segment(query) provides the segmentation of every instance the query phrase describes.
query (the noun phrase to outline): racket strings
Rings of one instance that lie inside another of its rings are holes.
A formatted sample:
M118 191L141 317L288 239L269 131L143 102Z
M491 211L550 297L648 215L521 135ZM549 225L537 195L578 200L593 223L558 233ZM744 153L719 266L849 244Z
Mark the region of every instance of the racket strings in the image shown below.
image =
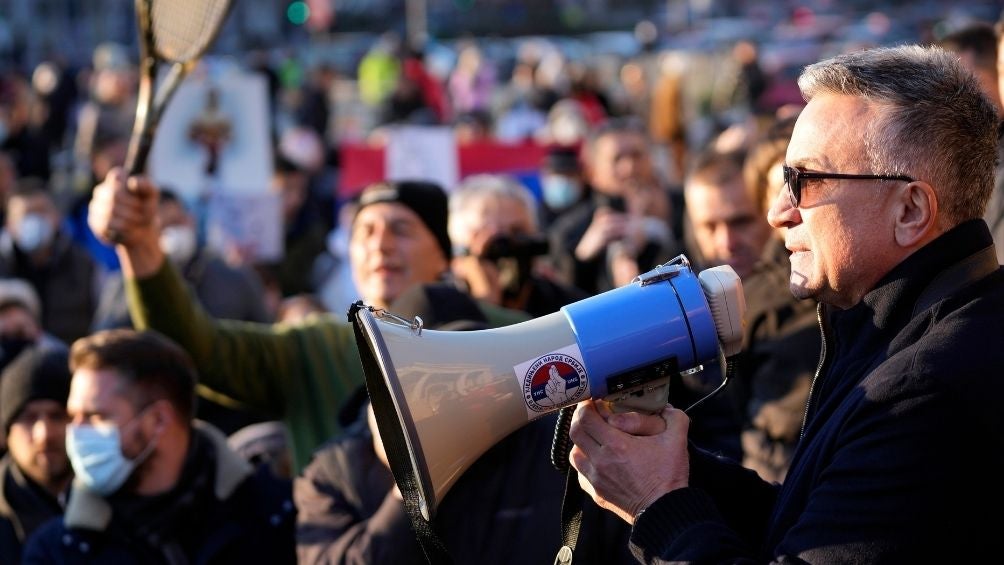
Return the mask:
M160 57L168 61L185 63L198 57L204 52L215 36L218 29L229 8L230 0L153 0L151 19L155 49Z

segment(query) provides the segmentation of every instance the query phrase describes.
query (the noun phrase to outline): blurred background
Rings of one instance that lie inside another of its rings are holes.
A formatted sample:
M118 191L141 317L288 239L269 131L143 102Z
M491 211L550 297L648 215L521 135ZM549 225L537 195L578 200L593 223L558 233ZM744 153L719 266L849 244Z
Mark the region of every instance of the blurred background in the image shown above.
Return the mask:
M238 0L215 46L166 114L150 164L156 181L179 194L198 226L197 244L210 244L232 264L259 266L267 285L276 290L268 312L274 313L281 297L318 290L317 259L343 252L345 236L337 218L340 207L367 184L425 164L423 173L450 188L473 173L513 174L540 199L540 170L554 147L578 149L590 131L612 117L638 120L650 135L660 185L678 195L688 159L712 142L742 146L766 123L797 112L801 100L795 81L804 65L842 52L871 46L934 42L975 22L995 23L1002 13L1000 1L924 1L554 0ZM137 48L133 3L127 0L0 0L0 200L24 179L37 179L54 198L67 232L95 258L103 272L116 272L116 258L87 232L86 208L93 185L124 158L135 109ZM386 145L403 126L440 128L450 139L404 135L416 152L396 163ZM223 223L232 237L213 238L212 226ZM215 196L242 193L224 202Z

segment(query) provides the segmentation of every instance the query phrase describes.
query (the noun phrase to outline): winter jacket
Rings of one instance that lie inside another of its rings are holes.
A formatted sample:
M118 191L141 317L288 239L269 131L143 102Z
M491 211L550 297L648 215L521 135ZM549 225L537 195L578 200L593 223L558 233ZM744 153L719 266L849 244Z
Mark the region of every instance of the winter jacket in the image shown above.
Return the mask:
M88 334L97 303L99 275L98 268L87 251L71 240L68 234L60 229L51 244L51 254L44 266L33 265L28 257L13 245L13 240L7 231L0 232L0 278L21 278L31 283L39 296L42 305L41 322L43 328L67 344Z
M743 349L738 365L738 376L729 386L728 391L741 415L743 463L745 467L756 470L763 479L780 482L784 478L798 439L810 382L816 368L820 351L820 332L816 316L816 302L810 299L800 300L794 297L789 288L790 266L788 252L779 240L770 242L762 259L743 281L747 310Z
M562 543L559 528L565 477L551 466L549 453L556 419L552 416L537 420L509 435L480 457L464 474L441 501L435 523L454 563L507 564L552 563ZM365 414L343 434L319 450L311 463L294 483L294 495L298 509L297 551L300 564L331 563L418 565L426 562L409 522L403 503L390 493L395 481L387 467L377 459ZM612 514L598 508L587 496L574 563L611 565L634 562L627 550L628 525Z
M20 562L23 545L30 535L40 526L49 520L62 514L63 510L60 502L41 487L35 484L23 474L8 453L0 462L0 564L15 565Z
M221 433L203 423L194 428L190 450L177 484L167 493L145 498L122 492L103 498L75 482L65 516L51 520L30 538L24 552L24 563L95 564L168 564L295 563L293 536L295 513L288 481L279 481L263 466L257 470L226 446L226 439Z

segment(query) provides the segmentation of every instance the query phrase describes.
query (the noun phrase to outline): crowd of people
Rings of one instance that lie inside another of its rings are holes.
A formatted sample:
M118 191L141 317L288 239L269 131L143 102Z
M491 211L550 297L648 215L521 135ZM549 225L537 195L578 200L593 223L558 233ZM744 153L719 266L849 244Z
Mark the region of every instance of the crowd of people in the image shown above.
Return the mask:
M731 91L715 137L693 148L678 100L681 77L656 53L626 64L621 75L634 87L612 97L588 69L527 57L506 78L472 45L463 49L447 82L430 75L420 54L382 41L362 60L358 96L380 116L369 137L398 124L452 125L459 144L478 139L534 141L548 147L534 189L505 174L474 174L447 188L427 180L384 180L337 199L331 181L339 166L331 116L332 69L321 68L291 92L274 79L276 161L271 186L282 202L284 256L273 263L256 263L237 250L210 248L192 203L143 175L127 177L121 168L132 120L134 71L121 48L97 50L85 102L76 104L66 82L3 76L0 109L7 133L0 146L0 410L5 454L0 463L0 563L424 563L370 409L354 334L344 314L355 299L441 330L462 331L501 327L556 312L566 305L624 285L683 252L698 269L729 264L742 279L748 308L735 382L688 415L680 411L718 387L724 371L715 363L671 378L669 404L660 414L614 413L603 402L585 401L574 411L570 460L587 495L575 563L752 562L903 562L987 559L999 550L993 511L1002 500L1001 418L996 407L1004 293L1004 170L1001 165L1004 19L965 27L928 46L872 47L808 65L798 80L805 105L766 108L753 44L736 45ZM534 563L551 561L561 544L564 477L550 466L556 416L549 414L509 435L477 460L442 501L436 523L449 554L459 563ZM306 157L288 132L318 140L323 154Z

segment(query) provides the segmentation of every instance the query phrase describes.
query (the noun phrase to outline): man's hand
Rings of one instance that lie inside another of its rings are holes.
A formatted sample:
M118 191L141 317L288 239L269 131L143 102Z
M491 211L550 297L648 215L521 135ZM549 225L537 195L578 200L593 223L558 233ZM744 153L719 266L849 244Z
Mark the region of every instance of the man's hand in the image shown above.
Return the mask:
M608 248L608 268L611 280L614 287L619 287L624 286L630 283L641 273L636 258L625 250L624 247L615 243Z
M595 212L592 221L574 250L575 257L581 261L588 261L593 259L611 243L624 237L628 224L628 215L614 210L608 207L600 207Z
M95 188L88 208L88 223L93 233L105 242L115 244L125 275L131 277L143 277L154 274L163 264L164 255L160 247L160 227L158 213L159 193L153 184L145 177L126 178L125 173L120 167L109 172L105 180Z
M659 414L648 415L631 412L615 414L601 404L586 400L576 408L569 434L575 445L570 454L570 462L579 473L580 485L600 506L613 512L631 525L638 514L666 493L688 485L689 473L689 457L687 451L687 437L689 418L681 411L668 406Z

